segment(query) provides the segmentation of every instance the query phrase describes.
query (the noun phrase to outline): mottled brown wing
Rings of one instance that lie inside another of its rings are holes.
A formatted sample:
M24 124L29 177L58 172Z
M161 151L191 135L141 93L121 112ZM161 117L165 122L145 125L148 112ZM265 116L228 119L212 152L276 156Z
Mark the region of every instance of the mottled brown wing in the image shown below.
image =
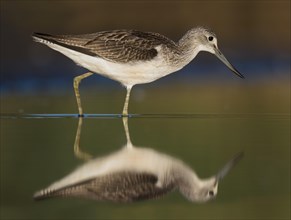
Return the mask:
M64 197L75 197L118 202L132 202L142 200L150 199L159 197L174 189L174 185L169 185L165 187L157 187L156 184L158 180L156 176L152 174L147 173L125 172L113 173L115 174L106 175L89 180L54 191L45 190L47 192L40 193L34 199L42 199L59 196Z
M141 61L150 60L157 56L158 52L156 47L160 45L173 49L177 49L177 45L171 40L159 34L155 33L144 32L133 30L116 30L114 31L107 31L99 32L94 34L78 35L61 35L55 36L44 34L35 33L33 36L41 38L71 49L93 56L101 57L107 60L114 62L120 62L122 63L134 61Z
M151 33L136 31L121 31L107 32L102 32L97 35L93 40L89 42L84 46L104 58L113 61L124 62L144 60L150 60L157 56L158 52L156 48L161 45L172 47L176 46L174 42L167 38L161 35L155 33Z

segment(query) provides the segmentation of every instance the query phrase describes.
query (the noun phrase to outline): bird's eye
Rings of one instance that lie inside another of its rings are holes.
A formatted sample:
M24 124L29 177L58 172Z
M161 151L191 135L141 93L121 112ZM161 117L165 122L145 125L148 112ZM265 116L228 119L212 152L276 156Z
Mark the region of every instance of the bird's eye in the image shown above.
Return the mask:
M214 192L211 190L208 192L209 196L214 196Z
M214 40L213 39L213 36L209 36L208 39L210 41Z

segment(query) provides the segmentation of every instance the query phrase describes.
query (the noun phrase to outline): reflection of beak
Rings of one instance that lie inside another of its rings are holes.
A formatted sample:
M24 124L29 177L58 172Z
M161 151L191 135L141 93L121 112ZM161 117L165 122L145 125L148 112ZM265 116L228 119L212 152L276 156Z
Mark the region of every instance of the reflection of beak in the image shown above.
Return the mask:
M216 175L216 184L227 175L230 170L241 160L244 154L245 153L241 152L237 154L221 169Z
M244 78L244 76L237 70L235 68L225 57L218 48L214 47L214 52L216 53L214 53L228 68L235 74L241 78Z

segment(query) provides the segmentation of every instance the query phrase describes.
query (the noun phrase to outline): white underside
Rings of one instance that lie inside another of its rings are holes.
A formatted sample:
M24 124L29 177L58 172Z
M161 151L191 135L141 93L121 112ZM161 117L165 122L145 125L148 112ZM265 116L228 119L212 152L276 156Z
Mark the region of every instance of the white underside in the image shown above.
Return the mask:
M158 177L158 181L157 186L163 186L165 176L171 172L173 167L182 167L183 170L190 170L183 162L173 158L167 155L160 153L148 148L127 148L125 147L121 150L116 152L105 157L95 159L88 162L81 166L71 173L62 179L54 183L45 189L44 191L48 190L50 191L55 190L87 180L100 176L117 172L132 171L143 173L145 172L153 174Z
M167 64L159 54L154 60L128 63L118 63L112 62L96 57L91 56L81 53L75 51L41 39L34 37L35 41L45 44L51 48L63 54L71 59L76 63L92 72L97 73L108 78L115 80L121 83L125 86L132 86L138 84L149 83L178 70L179 68L172 67ZM161 48L157 47L156 49L158 50Z

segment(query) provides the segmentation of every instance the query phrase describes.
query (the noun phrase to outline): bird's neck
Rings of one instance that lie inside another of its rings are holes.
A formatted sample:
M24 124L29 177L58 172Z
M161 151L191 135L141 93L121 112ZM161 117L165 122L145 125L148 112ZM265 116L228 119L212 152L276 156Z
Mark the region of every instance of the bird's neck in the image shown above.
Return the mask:
M201 49L198 42L191 36L187 33L177 42L179 49L180 53L176 54L177 60L179 60L179 62L178 64L180 68L182 68L189 63L194 59Z
M199 178L190 168L186 167L183 166L179 171L180 167L176 167L175 174L175 179L179 190L184 196L190 200L193 200L192 197L195 197L196 192L201 188L202 184L201 180Z
M193 177L195 176L190 177L190 175L188 178L184 178L184 179L179 186L179 189L182 195L183 194L188 200L193 201L195 201L198 193L200 189L202 184L201 184L200 180L197 176Z
M196 202L201 202L201 191L205 186L209 185L213 185L215 181L215 177L211 177L206 179L200 179L191 169L187 167L182 170L179 171L179 167L177 167L175 179L179 190L189 201Z

